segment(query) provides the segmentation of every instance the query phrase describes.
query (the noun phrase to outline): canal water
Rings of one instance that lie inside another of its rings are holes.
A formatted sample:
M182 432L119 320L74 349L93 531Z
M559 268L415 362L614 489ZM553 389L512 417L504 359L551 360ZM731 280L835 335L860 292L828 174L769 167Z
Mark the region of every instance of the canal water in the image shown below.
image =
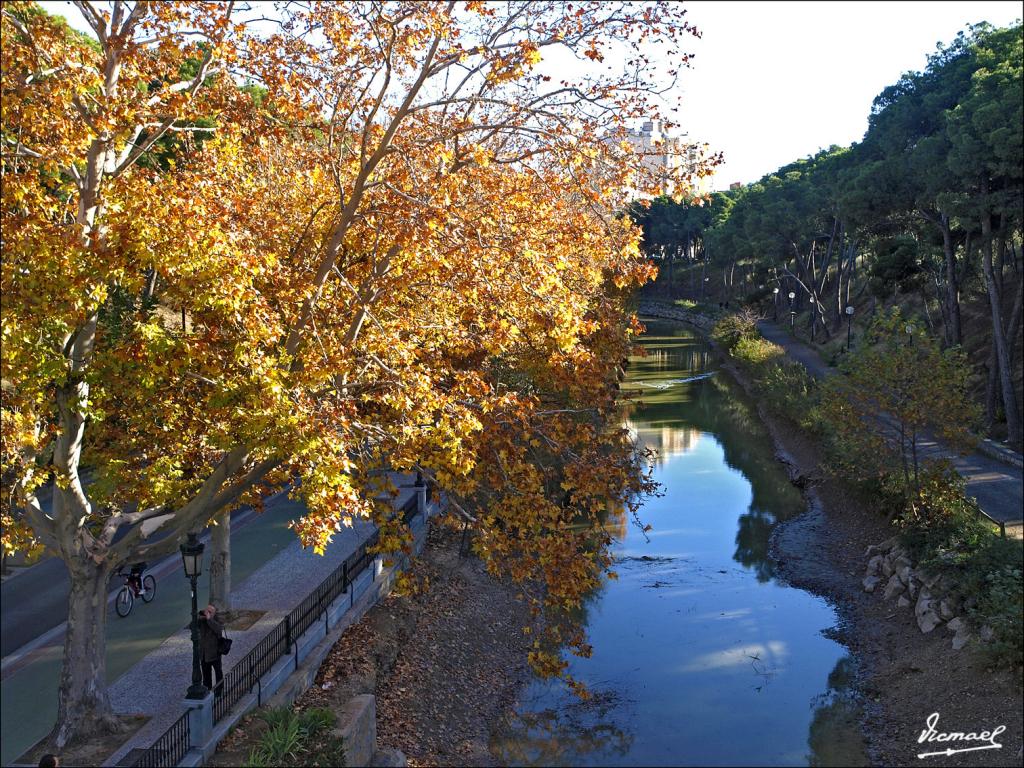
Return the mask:
M655 475L665 495L646 501L640 518L654 527L646 534L624 520L614 521L617 580L606 582L584 605L583 618L594 653L590 659L569 658L571 674L586 684L593 695L583 702L558 683L536 681L527 688L514 717L491 739L495 759L507 765L867 765L849 691L854 670L845 648L825 635L838 619L826 601L777 580L767 550L773 525L803 511L803 500L773 456L770 440L749 401L725 372L718 372L714 357L699 334L675 324L646 320L647 333L640 339L647 355L632 358L624 389L639 391L628 411L627 425L643 444L658 451Z

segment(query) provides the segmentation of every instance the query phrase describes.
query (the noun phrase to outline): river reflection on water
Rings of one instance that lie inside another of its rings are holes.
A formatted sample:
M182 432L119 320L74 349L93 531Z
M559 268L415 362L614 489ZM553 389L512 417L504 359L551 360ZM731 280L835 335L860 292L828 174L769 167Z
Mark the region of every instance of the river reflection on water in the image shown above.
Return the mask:
M583 618L594 650L591 659L570 658L571 673L590 687L594 698L583 703L556 683L535 682L527 689L514 720L491 740L496 760L516 765L866 765L855 711L845 694L852 666L844 647L821 634L836 623L835 613L822 599L775 581L767 540L774 523L801 512L803 501L775 460L766 433L748 402L726 374L714 374L714 359L699 336L678 326L650 321L642 343L649 354L632 359L624 389L639 391L626 422L642 442L660 453L654 473L665 495L647 501L640 516L654 527L646 536L633 526L615 525L618 581L606 582L583 606Z

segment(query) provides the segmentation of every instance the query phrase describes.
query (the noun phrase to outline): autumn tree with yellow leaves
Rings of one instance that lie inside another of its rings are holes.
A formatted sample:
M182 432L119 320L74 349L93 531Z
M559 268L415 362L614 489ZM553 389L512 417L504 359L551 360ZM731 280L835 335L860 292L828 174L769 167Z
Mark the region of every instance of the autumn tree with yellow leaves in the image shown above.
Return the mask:
M610 566L603 517L611 507L633 507L650 485L615 415L615 373L636 329L624 301L652 273L637 248L638 231L619 212L631 190L657 187L623 138L629 120L658 113L652 96L663 88L644 52L660 44L671 62L686 63L675 47L691 30L676 3L393 2L281 4L274 19L251 23L233 3L76 3L96 37L87 43L30 3L10 2L2 8L3 382L4 548L45 547L67 565L71 587L58 719L50 740L60 748L90 732L114 728L104 665L106 585L122 563L161 556L232 507L288 486L309 511L294 527L304 544L322 550L338 527L361 515L378 523L383 552L407 546L407 532L376 499L386 470L419 470L448 498L450 516L475 528L477 551L493 571L512 575L537 608L572 609ZM562 54L592 65L573 81L547 74L543 63ZM539 639L531 660L545 674L565 671L553 647ZM549 621L550 638L587 652L580 632Z

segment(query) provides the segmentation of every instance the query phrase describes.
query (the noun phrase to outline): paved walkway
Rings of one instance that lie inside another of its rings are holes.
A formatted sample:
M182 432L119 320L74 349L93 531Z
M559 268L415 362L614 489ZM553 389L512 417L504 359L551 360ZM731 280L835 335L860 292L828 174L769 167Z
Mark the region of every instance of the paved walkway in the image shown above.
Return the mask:
M233 641L231 653L222 660L224 676L257 644L373 534L375 527L370 521L354 520L352 527L341 527L322 556L303 548L297 539L231 591L231 603L234 610L256 610L266 612L245 631L227 631ZM116 681L109 690L115 712L149 715L151 719L106 761L104 765L115 765L134 749L147 749L183 714L183 699L192 675L192 648L189 628L185 625ZM400 490L393 502L395 509L400 509L415 493L412 487L414 476L393 473L392 480Z
M1024 506L1024 480L1021 469L976 452L964 456L958 455L933 439L925 438L919 444L919 455L930 458L949 458L967 482L967 492L975 497L979 505L986 514L1010 527L1022 526L1022 510ZM759 330L765 338L784 348L788 355L802 364L814 376L819 379L838 373L836 369L827 366L816 351L794 338L782 328L768 321L762 321L757 324Z
M274 628L311 592L373 533L374 525L367 521L356 521L352 527L339 530L322 557L303 549L297 539L231 593L232 606L237 610L252 609L266 612L246 631L227 631L233 642L231 653L223 658L224 675ZM149 715L151 720L105 762L113 766L133 749L146 749L182 715L186 689L192 678L192 654L190 634L187 627L183 627L114 682L110 690L114 711Z
M137 621L117 624L110 629L124 629L128 639L109 639L108 672L117 676L119 668L125 670L110 687L112 702L117 712L147 714L151 720L111 757L115 763L132 749L149 747L182 713L182 702L191 677L191 644L187 625L189 613L187 583L180 600L176 594L177 580L165 580L161 581L161 597L149 605L136 605ZM254 548L232 547L240 574L231 593L234 608L264 612L248 630L229 633L234 641L232 653L224 659L225 674L235 664L372 534L374 526L366 521L355 521L353 527L340 529L322 557L302 549L293 532L285 530L285 523L296 515L294 502L280 503L281 510L254 516L258 523L246 527L237 543L241 545L252 529L263 527L261 545ZM48 730L55 713L51 705L60 664L60 637L48 637L64 631L59 625L3 661L5 764ZM398 509L413 496L413 476L392 476L400 491L393 503ZM145 637L138 636L143 620L154 625ZM34 578L27 572L11 581L29 584ZM168 558L168 563L180 574L180 558ZM21 701L19 690L35 702L40 706ZM21 715L11 715L20 707ZM262 523L272 517L270 526ZM239 526L232 524L233 535ZM47 674L54 678L52 687Z

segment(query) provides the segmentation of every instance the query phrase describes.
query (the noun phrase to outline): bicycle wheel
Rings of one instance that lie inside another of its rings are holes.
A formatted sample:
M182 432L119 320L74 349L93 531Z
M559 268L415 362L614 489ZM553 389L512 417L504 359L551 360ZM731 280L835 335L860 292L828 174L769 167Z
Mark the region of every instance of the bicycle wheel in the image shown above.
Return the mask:
M147 575L142 579L142 584L144 591L141 596L145 603L149 603L155 598L155 578L151 575Z
M131 589L125 585L119 592L115 601L115 607L117 614L121 617L127 617L131 611L134 603L134 596Z

